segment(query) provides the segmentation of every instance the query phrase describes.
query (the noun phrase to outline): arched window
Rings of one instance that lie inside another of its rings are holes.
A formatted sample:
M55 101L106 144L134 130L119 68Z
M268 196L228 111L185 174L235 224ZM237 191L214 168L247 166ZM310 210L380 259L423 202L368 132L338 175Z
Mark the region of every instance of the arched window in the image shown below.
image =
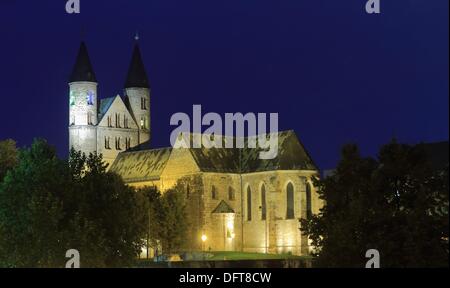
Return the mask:
M146 129L145 117L143 116L141 116L140 125L142 130L145 129Z
M217 191L215 186L213 184L211 191L212 199L217 199Z
M88 125L92 125L93 124L92 121L92 114L93 113L89 112L87 114L87 121Z
M265 185L262 185L261 188L261 220L266 220L266 194Z
M189 184L187 184L186 189L186 198L189 199L190 199L190 188Z
M116 124L116 128L121 128L120 114L116 113L115 116L116 123L114 124Z
M121 150L121 137L116 137L116 150Z
M294 188L291 182L287 186L286 190L287 194L287 214L286 219L294 219Z
M111 149L110 144L110 138L109 136L105 136L105 149L109 149L107 150Z
M252 220L252 194L250 186L248 186L247 191L247 220L250 221Z
M310 183L306 183L306 217L309 219L312 215L312 202L311 191L311 187Z
M86 95L87 105L91 105L90 106L94 105L94 92L92 91L88 91Z
M228 192L228 198L230 201L234 201L235 199L235 192L233 188L231 187L229 187Z
M75 93L74 91L70 91L70 106L76 105L75 104Z

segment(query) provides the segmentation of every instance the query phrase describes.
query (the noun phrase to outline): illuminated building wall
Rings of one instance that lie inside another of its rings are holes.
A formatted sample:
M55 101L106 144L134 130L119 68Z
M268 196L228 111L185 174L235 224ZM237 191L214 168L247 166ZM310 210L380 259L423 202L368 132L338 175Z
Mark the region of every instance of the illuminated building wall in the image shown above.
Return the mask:
M211 172L212 168L199 159L199 154L214 157L211 151L207 154L189 149L179 149L166 148L162 149L121 153L110 169L122 176L127 183L136 187L155 185L163 192L175 187L179 193L183 193L186 201L189 226L188 239L185 246L186 251L240 251L264 253L291 253L295 255L306 255L309 250L308 239L301 235L299 219L307 216L306 193L306 185L313 175L317 175L317 170L280 170L245 173ZM311 213L317 213L322 205L315 190L311 188ZM288 215L288 183L292 186L292 215ZM248 191L249 187L251 191L251 220L248 216ZM262 191L264 185L266 206L264 214Z
M119 153L126 151L150 140L150 88L137 42L134 49L129 71L125 84L125 95L100 99L97 94L97 80L88 53L86 45L82 42L69 82L69 147L87 154L96 152L102 154L106 163L111 164Z

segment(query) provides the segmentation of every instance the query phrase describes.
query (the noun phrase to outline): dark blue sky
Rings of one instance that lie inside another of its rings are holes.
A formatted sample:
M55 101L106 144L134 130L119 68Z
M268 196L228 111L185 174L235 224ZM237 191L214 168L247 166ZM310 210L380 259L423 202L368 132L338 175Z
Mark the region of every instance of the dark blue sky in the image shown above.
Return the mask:
M294 129L319 166L326 169L334 166L338 160L340 147L349 141L359 144L364 154L374 154L381 144L388 142L394 136L406 143L446 140L449 134L449 84L448 0L382 0L382 15L367 15L364 9L366 0L245 0L141 0L81 0L81 15L65 14L65 0L1 0L0 5L0 139L13 138L22 146L30 144L34 137L43 137L56 147L61 155L66 155L68 148L68 78L74 63L80 40L80 32L84 26L85 38L99 83L99 97L104 98L121 93L132 52L133 36L136 30L140 32L142 53L152 86L152 116L153 142L155 146L169 145L169 135L173 128L169 124L170 116L177 111L191 113L193 104L202 104L204 112L279 112L281 130Z

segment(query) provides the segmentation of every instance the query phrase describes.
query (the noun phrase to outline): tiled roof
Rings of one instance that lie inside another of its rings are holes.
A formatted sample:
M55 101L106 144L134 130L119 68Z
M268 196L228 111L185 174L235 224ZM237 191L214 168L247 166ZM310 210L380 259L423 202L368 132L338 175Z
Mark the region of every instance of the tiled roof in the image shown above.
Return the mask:
M276 158L269 160L258 159L260 150L255 148L209 148L189 148L194 160L201 171L206 172L229 173L247 173L280 170L318 170L318 169L304 147L298 139L294 131L278 132L278 154ZM153 179L160 176L166 164L172 150L172 148L158 149L126 152L120 153L116 160L111 167L111 171L115 172L122 176L125 181L140 181Z
M118 174L127 182L134 182L154 180L159 179L160 176L169 158L172 148L163 148L161 149L146 150L135 152L128 152L120 153L109 170Z

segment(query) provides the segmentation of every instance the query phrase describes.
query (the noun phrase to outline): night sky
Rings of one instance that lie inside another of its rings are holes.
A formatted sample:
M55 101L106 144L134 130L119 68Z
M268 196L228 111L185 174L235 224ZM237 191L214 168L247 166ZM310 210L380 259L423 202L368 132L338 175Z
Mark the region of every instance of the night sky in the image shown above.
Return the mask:
M201 104L204 112L266 112L279 112L281 130L294 129L320 168L327 169L337 164L341 145L350 142L358 143L364 155L374 155L380 146L395 136L400 142L412 143L447 140L449 136L449 87L448 0L382 0L382 15L367 15L364 8L366 0L226 0L116 0L81 0L81 15L68 15L65 11L66 0L0 0L0 139L11 138L17 140L19 146L29 145L34 137L43 137L56 147L63 158L68 154L68 80L83 33L99 84L99 98L121 95L132 52L134 34L139 30L142 53L152 87L152 142L155 147L168 146L172 128L168 122L173 113L184 112L192 114L192 104Z

